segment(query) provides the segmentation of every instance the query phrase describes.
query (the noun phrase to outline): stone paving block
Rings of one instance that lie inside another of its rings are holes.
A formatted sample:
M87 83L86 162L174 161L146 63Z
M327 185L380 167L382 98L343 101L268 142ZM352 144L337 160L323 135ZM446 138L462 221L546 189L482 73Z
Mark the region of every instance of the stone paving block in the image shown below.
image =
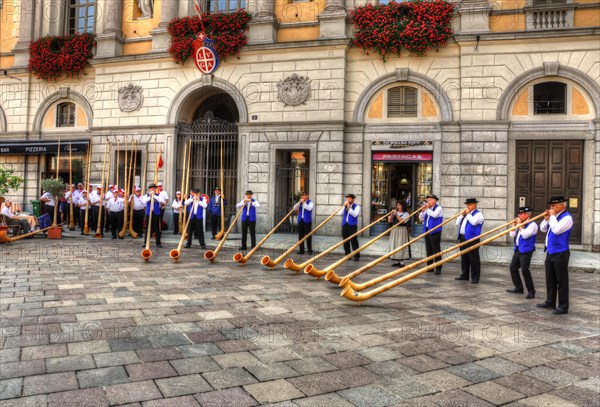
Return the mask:
M503 375L481 366L472 363L454 366L445 369L452 373L457 375L473 383L477 383L497 378Z
M493 382L525 395L529 397L548 392L554 388L546 383L524 374L519 373L492 380Z
M463 388L465 391L479 398L487 401L495 405L506 404L526 397L527 396L490 381Z
M273 403L302 397L305 395L301 392L289 382L283 379L277 380L243 386L244 389L256 400L261 403Z
M336 393L329 393L327 394L299 399L294 400L295 404L300 407L313 407L317 406L330 407L354 407L354 405Z
M318 373L328 371L336 370L336 367L319 357L312 357L308 358L288 361L285 363L295 370L304 375L309 374Z
M392 404L401 400L400 396L379 386L371 384L369 385L343 390L338 392L339 395L354 405L358 406L381 407Z
M269 363L285 361L299 359L300 357L298 354L286 348L276 348L272 349L266 349L254 350L250 352L264 363L268 364Z
M528 407L538 407L542 406L555 407L582 407L567 401L558 397L548 394L543 394L524 399L519 400L519 404Z
M121 351L123 352L102 353L93 355L95 362L97 367L106 367L120 365L124 365L133 364L141 362L141 361L135 351Z
M132 382L133 381L139 381L169 377L173 376L177 376L177 372L173 368L167 361L161 361L159 362L141 363L126 366L127 372Z
M454 389L433 395L428 400L440 406L449 407L463 407L467 406L488 407L492 407L493 405L460 389Z
M200 343L198 344L182 346L176 347L185 358L203 356L222 354L224 352L212 343Z
M110 340L109 343L112 351L115 352L144 349L152 348L151 342L147 339L143 337L131 337L133 338L116 339Z
M110 406L104 392L101 388L95 388L91 389L84 389L48 394L48 406L57 407L78 407L82 406L89 407L101 407Z
M30 347L26 347L21 349L21 360L24 361L26 360L41 359L67 356L67 346L64 344L55 344L51 345L38 346Z
M376 362L381 362L389 360L397 359L403 357L401 353L393 350L386 347L373 347L364 349L356 350L356 352Z
M23 395L25 396L41 394L46 394L56 392L78 389L78 383L74 372L66 372L62 373L58 373L35 376L29 376L24 378L23 387Z
M443 369L449 365L444 362L427 355L421 354L422 355L417 355L400 359L399 362L402 364L419 372L424 372L434 370Z
M15 362L20 360L21 348L10 348L8 349L4 349L0 350L0 363L3 364L11 362Z
M542 346L544 347L531 348L521 351L508 353L501 356L504 358L528 367L540 366L552 362L570 357L569 354L558 349L553 348L549 346Z
M181 396L183 397L178 397L162 399L147 401L142 403L142 407L200 407L200 405L196 399L192 396Z
M14 378L0 381L0 400L2 400L19 397L21 396L22 388L23 378ZM2 402L0 402L0 405L2 405Z
M565 386L579 381L578 377L573 375L557 369L553 369L547 366L539 366L523 372L523 374L544 382L550 384L551 386L558 387Z
M48 373L52 373L59 372L77 370L92 369L96 367L92 355L81 355L79 356L69 356L56 358L52 358L46 359L46 369Z
M175 397L214 390L201 375L197 374L192 375L188 375L156 380L157 385L165 397Z
M585 379L591 377L600 375L600 365L589 366L582 364L570 359L565 359L552 363L552 367L576 376L581 379Z
M299 376L300 374L286 364L282 362L275 362L277 363L265 364L260 364L246 367L246 371L247 370L260 381L263 382L278 379L282 379L286 378Z
M252 407L260 404L250 396L240 387L236 387L223 390L197 394L195 396L203 407Z
M552 391L547 394L549 394L560 398L574 404L581 406L585 406L600 405L600 396L597 392L577 386L570 385Z
M179 375L184 375L198 373L202 373L212 371L221 370L221 368L212 358L208 356L202 357L171 360L171 364L175 369Z
M343 369L332 372L326 373L330 377L345 385L348 388L361 386L371 384L377 382L380 378L379 376L369 371L363 367L353 367L355 368Z
M527 369L527 368L521 365L507 360L500 357L494 357L474 362L478 365L498 373L502 375L509 375L520 372Z
M438 392L435 388L424 383L419 382L415 377L404 377L406 378L386 379L379 382L378 385L399 396L402 400L406 400Z
M138 402L156 399L161 399L162 395L152 380L146 381L113 385L105 388L106 396L111 405L115 405Z
M426 372L415 376L414 379L438 390L443 391L464 387L473 384L465 379L449 372L445 370L437 370L435 371Z
M166 348L148 349L143 349L136 352L140 360L145 363L150 362L167 360L178 359L184 358L180 351L173 347L164 347Z
M370 364L372 363L372 360L353 351L347 351L345 352L332 353L322 356L323 359L340 369Z
M240 352L254 350L261 348L253 342L245 339L241 339L239 340L222 341L214 343L224 352L229 353Z
M222 389L232 387L237 387L258 382L252 375L242 368L231 368L217 371L204 373L203 376L214 389Z
M149 340L153 347L158 348L162 347L181 346L188 345L192 343L185 335L181 334L168 334L170 335L148 336L147 339Z
M451 365L455 365L469 363L474 361L478 358L460 351L456 349L447 349L434 352L428 353L428 355L447 364Z
M578 387L582 387L596 392L596 393L600 393L600 377L596 377L575 383Z
M82 388L106 386L123 383L129 383L129 378L123 366L114 366L110 367L87 370L77 372L80 387Z
M45 361L41 359L36 359L28 361L4 363L2 365L2 369L0 369L0 379L4 380L10 378L37 375L45 373Z
M374 373L380 376L388 378L393 378L404 377L414 375L418 373L417 371L406 366L400 363L399 360L392 360L383 362L373 363L364 366L364 367Z
M75 343L71 343L67 344L68 350L69 355L78 355L93 354L100 353L111 352L111 348L108 342L103 340L98 341L80 342Z
M44 407L48 405L47 400L47 395L37 395L35 396L18 398L18 399L3 400L1 406L4 407Z
M339 379L330 372L325 373L320 373L302 376L288 379L295 387L308 396L313 396L333 392L347 388L346 384L341 382Z
M213 355L212 357L221 367L225 369L233 367L243 367L257 365L262 364L255 356L248 352L238 352L236 353L230 353Z

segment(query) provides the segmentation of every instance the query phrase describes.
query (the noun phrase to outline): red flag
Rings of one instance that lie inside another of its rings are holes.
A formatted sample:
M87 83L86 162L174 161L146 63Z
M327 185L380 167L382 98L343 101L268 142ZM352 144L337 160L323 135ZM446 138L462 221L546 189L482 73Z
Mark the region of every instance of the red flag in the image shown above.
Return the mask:
M164 162L162 158L162 152L159 156L158 164L158 168L162 168L164 164Z

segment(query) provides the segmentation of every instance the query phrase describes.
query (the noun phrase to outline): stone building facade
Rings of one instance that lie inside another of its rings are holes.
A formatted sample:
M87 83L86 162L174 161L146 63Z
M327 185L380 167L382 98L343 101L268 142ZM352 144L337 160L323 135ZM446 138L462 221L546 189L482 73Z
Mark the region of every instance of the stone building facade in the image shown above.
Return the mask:
M490 228L512 219L516 207L526 204L543 211L549 195L566 195L577 225L571 241L586 250L600 247L600 2L592 0L549 2L535 0L455 2L454 37L448 46L423 57L390 57L386 62L351 45L352 26L347 22L347 11L366 2L334 0L315 2L255 0L204 3L208 9L245 7L254 14L247 33L249 42L236 57L229 57L213 75L203 75L190 60L184 66L175 64L167 52L170 39L165 27L172 18L193 14L193 1L154 0L152 16L144 19L137 0L88 0L86 4L96 11L90 19L99 46L83 77L48 83L31 76L27 68L29 42L46 34L63 34L69 25L67 9L71 3L57 0L4 0L0 10L3 23L0 56L2 95L0 99L0 144L21 142L33 146L42 142L88 141L92 152L92 181L100 181L100 165L107 141L111 143L112 179L116 180L116 158L126 141L137 138L140 162L147 162L148 179L152 180L156 146L162 150L165 163L158 176L171 194L180 188L186 140L193 138L192 181L208 193L219 181L219 141L225 142L226 171L225 190L234 202L249 188L260 202L258 230L268 231L288 209L301 189L308 190L316 204L317 223L340 207L345 193L355 193L363 209L360 222L364 225L386 212L395 199L408 201L414 208L427 193L437 193L448 217L460 210L466 197L477 197ZM14 167L27 181L12 198L27 204L40 196L40 179L55 170L56 162L51 153L0 154L0 163ZM118 93L129 85L139 87L143 100L138 109L124 109ZM287 100L280 89L287 80L310 87L306 100ZM323 229L323 234L339 234L339 224L330 221ZM451 241L456 235L456 226L445 227L444 238ZM68 127L58 122L70 102Z

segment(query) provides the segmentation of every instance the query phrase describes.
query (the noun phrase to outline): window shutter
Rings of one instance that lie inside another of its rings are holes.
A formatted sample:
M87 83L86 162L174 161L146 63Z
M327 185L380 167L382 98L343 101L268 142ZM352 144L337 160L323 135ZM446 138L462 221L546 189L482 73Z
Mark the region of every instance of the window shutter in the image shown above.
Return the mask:
M402 86L400 87L395 87L388 90L388 118L394 118L417 117L417 88Z

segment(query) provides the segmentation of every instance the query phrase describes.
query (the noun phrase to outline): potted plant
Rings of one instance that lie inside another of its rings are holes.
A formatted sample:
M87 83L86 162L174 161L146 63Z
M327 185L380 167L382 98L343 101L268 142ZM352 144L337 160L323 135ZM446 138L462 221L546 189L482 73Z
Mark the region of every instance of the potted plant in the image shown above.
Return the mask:
M60 239L62 236L62 226L57 226L57 214L58 208L60 204L60 199L66 187L66 185L61 178L49 178L42 181L42 186L43 190L51 194L54 198L55 203L54 208L54 221L52 225L53 227L48 230L48 238L53 239Z
M0 206L4 203L5 199L3 195L12 190L16 191L19 188L23 181L23 179L13 174L14 174L14 170L10 169L0 166ZM3 222L3 219L0 218L0 238L3 241L6 236L8 228Z

